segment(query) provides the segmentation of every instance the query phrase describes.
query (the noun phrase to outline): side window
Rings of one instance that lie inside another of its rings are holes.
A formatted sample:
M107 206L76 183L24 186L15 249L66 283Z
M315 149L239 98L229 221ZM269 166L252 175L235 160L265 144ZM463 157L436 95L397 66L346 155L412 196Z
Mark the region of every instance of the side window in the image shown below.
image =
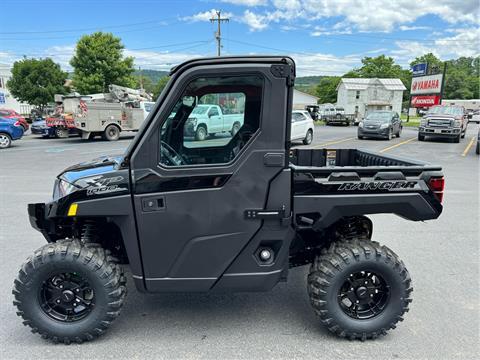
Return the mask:
M167 118L163 123L160 133L161 140L160 144L159 161L163 166L180 166L218 164L228 163L236 158L241 151L251 140L253 136L259 129L260 125L263 85L263 77L254 75L240 77L230 76L203 78L198 78L190 82Z
M217 108L216 107L212 107L209 111L208 116L210 117L214 116L218 116L219 114L219 112Z

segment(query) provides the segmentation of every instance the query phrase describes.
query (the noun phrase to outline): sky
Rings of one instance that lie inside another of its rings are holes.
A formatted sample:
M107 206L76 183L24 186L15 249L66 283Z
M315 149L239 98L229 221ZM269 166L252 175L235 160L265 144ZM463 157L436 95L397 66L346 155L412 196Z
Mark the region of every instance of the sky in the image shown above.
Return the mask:
M135 66L144 69L168 70L173 66L190 58L216 55L216 44L214 36L217 26L209 21L218 9L229 21L222 24L222 55L257 54L279 54L292 56L296 60L298 76L340 75L360 65L363 57L385 54L394 58L397 63L405 67L416 57L431 52L444 60L466 56L480 55L480 0L208 0L76 0L2 0L0 30L0 63L10 64L24 56L40 58L50 57L66 70L71 70L69 63L75 48L76 41L83 35L98 31L111 32L122 39L125 55L135 57Z

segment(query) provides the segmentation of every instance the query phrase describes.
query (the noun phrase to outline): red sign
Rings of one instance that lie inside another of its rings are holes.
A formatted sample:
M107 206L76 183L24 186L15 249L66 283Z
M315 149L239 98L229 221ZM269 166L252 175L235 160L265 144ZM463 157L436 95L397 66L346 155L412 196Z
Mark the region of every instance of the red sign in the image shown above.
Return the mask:
M434 105L438 105L440 102L440 96L438 95L433 95L429 96L412 96L411 105L413 107L430 107Z

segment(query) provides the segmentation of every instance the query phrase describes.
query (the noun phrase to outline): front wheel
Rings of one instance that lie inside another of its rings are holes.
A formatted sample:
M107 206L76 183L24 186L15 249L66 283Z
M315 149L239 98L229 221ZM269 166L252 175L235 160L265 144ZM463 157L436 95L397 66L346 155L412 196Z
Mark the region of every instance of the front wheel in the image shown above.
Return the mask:
M311 304L323 324L332 332L341 337L360 340L373 339L385 334L390 329L394 329L399 321L403 320L402 315L408 311L412 289L410 276L402 261L388 248L373 241L359 240L335 242L329 248L316 258L311 267L308 277L308 291Z
M195 136L195 140L198 141L204 141L207 137L207 131L205 127L203 126L199 126L196 131Z
M68 129L60 127L56 127L55 130L55 137L60 138L68 138L69 132L68 134Z
M310 145L312 143L313 137L313 131L310 129L309 129L306 134L305 138L303 140L303 144L306 145Z
M0 149L2 149L7 148L11 146L11 142L12 142L11 138L8 134L2 133L0 133Z
M103 334L120 312L125 296L126 290L123 273L120 267L112 260L107 251L94 244L83 244L75 240L61 240L57 242L45 245L29 257L19 272L13 288L14 304L18 309L17 314L23 318L24 325L31 327L32 332L40 334L43 338L65 343L89 341Z
M424 141L425 140L425 136L420 134L418 134L418 141Z
M388 141L392 140L393 136L393 128L390 128L389 132L387 136L387 140L390 140Z

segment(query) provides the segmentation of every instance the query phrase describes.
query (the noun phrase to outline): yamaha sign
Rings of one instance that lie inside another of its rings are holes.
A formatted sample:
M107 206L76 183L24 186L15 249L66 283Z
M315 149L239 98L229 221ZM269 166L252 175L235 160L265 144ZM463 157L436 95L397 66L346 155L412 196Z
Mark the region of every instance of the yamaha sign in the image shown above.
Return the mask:
M432 75L417 77L413 77L412 80L410 95L430 94L437 94L441 93L442 85L442 80L443 74L435 74L437 75Z

